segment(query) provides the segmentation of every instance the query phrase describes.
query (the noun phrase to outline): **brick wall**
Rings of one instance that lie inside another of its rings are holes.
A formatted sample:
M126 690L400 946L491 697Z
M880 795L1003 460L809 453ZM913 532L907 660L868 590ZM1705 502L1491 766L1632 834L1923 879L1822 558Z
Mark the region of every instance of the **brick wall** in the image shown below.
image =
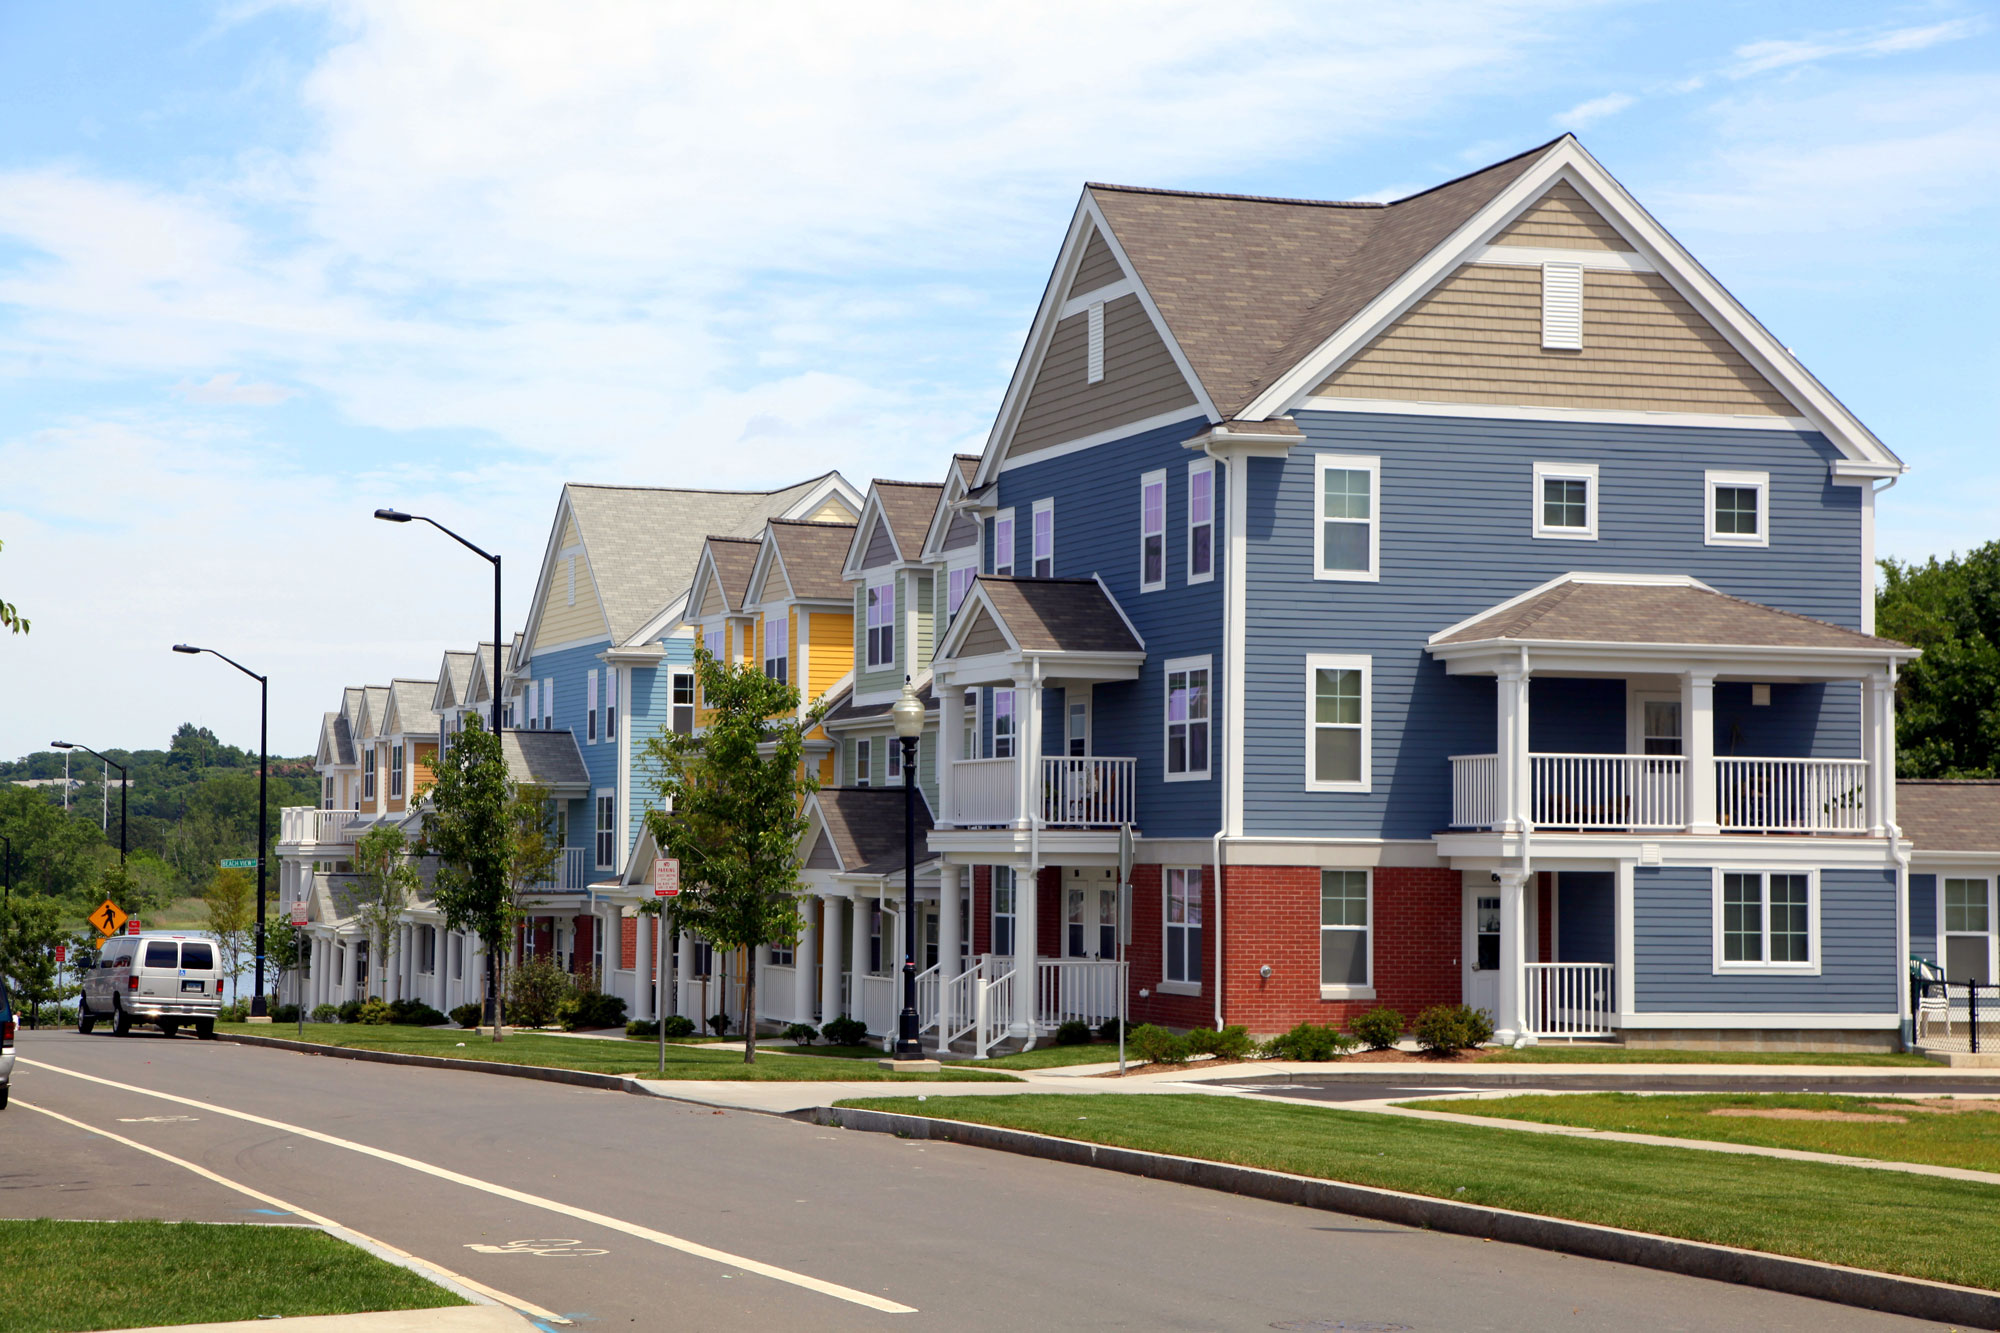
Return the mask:
M623 917L620 921L620 943L619 966L629 971L635 967L637 959L638 921L637 917Z
M1552 951L1553 934L1551 916L1553 897L1554 875L1550 872L1537 872L1536 881L1537 947L1535 961L1544 962L1555 961Z
M1041 868L1037 876L1036 901L1037 953L1039 957L1059 958L1063 956L1064 910L1061 891L1062 868L1058 865Z
M588 974L592 967L594 952L594 932L596 924L595 918L588 915L579 915L572 918L573 938L571 972L578 974Z
M1163 867L1157 864L1135 864L1133 868L1132 938L1126 943L1132 991L1128 1011L1132 1024L1154 1023L1176 1028L1213 1025L1214 995L1210 974L1213 970L1214 940L1207 927L1214 919L1214 892L1208 880L1213 870L1204 868L1203 911L1204 934L1202 950L1203 991L1198 995L1162 994L1158 988L1164 978ZM1144 998L1137 994L1141 989L1149 992Z
M977 956L990 952L992 947L991 894L991 866L977 865L971 868L973 890L972 895L972 955Z

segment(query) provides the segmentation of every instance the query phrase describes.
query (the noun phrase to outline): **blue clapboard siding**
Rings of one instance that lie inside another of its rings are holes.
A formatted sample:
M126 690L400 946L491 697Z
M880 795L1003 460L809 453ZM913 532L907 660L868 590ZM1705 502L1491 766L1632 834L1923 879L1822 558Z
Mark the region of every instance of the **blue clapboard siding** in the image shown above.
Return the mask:
M1559 876L1556 899L1558 961L1612 963L1616 959L1615 910L1616 877L1614 873L1598 871L1562 871Z
M1933 874L1909 874L1908 881L1909 948L1910 954L1938 964L1938 895L1937 876Z
M692 670L694 647L692 631L659 639L664 654L657 667L635 668L629 673L631 701L621 700L621 726L630 731L627 841L621 851L621 867L644 827L645 811L658 806L659 768L647 755L647 741L666 733L671 727L671 681L675 669Z
M1249 463L1246 832L1265 835L1427 837L1449 822L1448 755L1494 749L1494 686L1491 678L1449 677L1423 649L1430 634L1571 570L1692 574L1725 592L1858 629L1861 595L1859 492L1828 481L1834 447L1814 432L1498 421L1299 411L1294 416L1309 438L1287 458ZM1309 653L1366 654L1373 662L1373 790L1367 794L1305 791L1305 661ZM1316 521L1313 454L1323 451L1381 458L1381 581L1372 583L1319 581L1312 577ZM1534 461L1592 461L1600 465L1599 541L1536 540L1531 535ZM1705 467L1769 471L1772 544L1767 549L1704 546ZM1799 721L1785 753L1858 755L1859 691L1846 686L1825 690L1808 736ZM1048 466L1088 464L1106 450L1092 450ZM1107 509L1122 504L1115 486L1104 493ZM1163 652L1149 642L1152 671Z
M1187 468L1198 456L1181 445L1203 427L1190 421L999 474L1000 505L1016 509L1016 570L1025 574L1031 549L1030 512L1034 499L1055 496L1055 573L1061 577L1100 576L1144 639L1148 655L1139 680L1098 685L1093 692L1092 750L1096 755L1136 757L1139 782L1138 821L1149 836L1208 836L1219 828L1220 775L1201 781L1164 783L1164 662L1176 658L1208 655L1219 680L1222 663L1222 516L1226 512L1222 468L1216 474L1216 577L1198 585L1187 583ZM1152 469L1166 471L1165 589L1140 594L1140 477ZM1211 724L1219 729L1220 709L1216 706Z
M595 793L617 787L617 747L601 738L595 743L588 742L586 674L592 670L599 671L599 701L601 710L604 665L599 656L610 646L608 638L594 643L535 653L528 663L527 674L537 680L554 680L555 706L552 729L572 732L590 776L592 797L567 802L567 846L594 848Z
M1713 880L1709 868L1640 867L1634 871L1635 999L1639 1012L1873 1014L1897 1012L1903 968L1896 951L1896 874L1891 870L1826 869L1819 877L1822 965L1821 976L1713 974Z

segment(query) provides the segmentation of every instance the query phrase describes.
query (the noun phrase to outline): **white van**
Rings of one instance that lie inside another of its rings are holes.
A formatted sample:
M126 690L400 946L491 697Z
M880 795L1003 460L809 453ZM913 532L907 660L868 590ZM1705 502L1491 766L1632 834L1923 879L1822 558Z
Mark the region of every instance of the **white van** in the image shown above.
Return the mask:
M134 1023L153 1023L171 1038L183 1024L192 1024L199 1039L213 1038L216 1015L222 1004L223 979L216 944L187 934L149 933L114 938L101 950L95 966L86 972L78 1007L78 1031L90 1034L99 1018L109 1017L114 1035L128 1035Z

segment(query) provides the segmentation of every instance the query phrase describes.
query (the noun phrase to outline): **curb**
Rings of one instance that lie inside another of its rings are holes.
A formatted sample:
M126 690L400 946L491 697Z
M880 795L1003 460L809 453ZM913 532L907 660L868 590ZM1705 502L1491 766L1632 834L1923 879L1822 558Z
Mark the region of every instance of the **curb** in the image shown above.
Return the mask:
M1263 1169L1103 1145L990 1126L869 1110L819 1107L796 1113L794 1118L825 1126L981 1147L1420 1228L1504 1242L1763 1289L1938 1322L1980 1328L2000 1328L2000 1293L1708 1243L1667 1237Z
M216 1040L328 1057L523 1078L646 1095L629 1077L557 1068L371 1050L236 1033L217 1032Z

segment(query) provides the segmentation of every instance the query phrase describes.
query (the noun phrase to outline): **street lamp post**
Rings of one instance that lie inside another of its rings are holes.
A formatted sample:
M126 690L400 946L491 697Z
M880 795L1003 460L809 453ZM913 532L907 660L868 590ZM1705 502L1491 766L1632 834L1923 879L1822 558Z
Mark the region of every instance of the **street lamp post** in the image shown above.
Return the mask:
M127 850L126 820L127 806L127 793L129 789L129 775L126 767L87 746L65 741L52 741L50 747L67 751L80 748L110 767L119 769L121 776L121 819L120 858L121 870L125 865Z
M504 739L502 731L502 560L500 555L488 552L428 516L416 515L385 507L376 509L373 516L379 520L396 523L420 521L428 524L491 563L493 571L493 634L494 656L493 669L489 678L491 730L496 739L502 742L502 754L504 763ZM498 959L496 950L489 948L487 956L487 980L485 1006L486 1021L495 1024L495 1039L498 1039L497 1008Z
M268 677L253 671L218 651L182 643L173 645L173 652L192 655L206 653L217 657L260 683L260 753L255 946L255 988L251 1003L250 1020L254 1022L269 1020L265 989L266 965L266 885L268 850Z
M896 735L902 749L902 765L905 800L905 956L903 962L903 1003L894 1055L897 1060L922 1060L916 995L917 909L916 905L915 774L918 745L925 721L925 711L908 677L900 698L891 711Z

